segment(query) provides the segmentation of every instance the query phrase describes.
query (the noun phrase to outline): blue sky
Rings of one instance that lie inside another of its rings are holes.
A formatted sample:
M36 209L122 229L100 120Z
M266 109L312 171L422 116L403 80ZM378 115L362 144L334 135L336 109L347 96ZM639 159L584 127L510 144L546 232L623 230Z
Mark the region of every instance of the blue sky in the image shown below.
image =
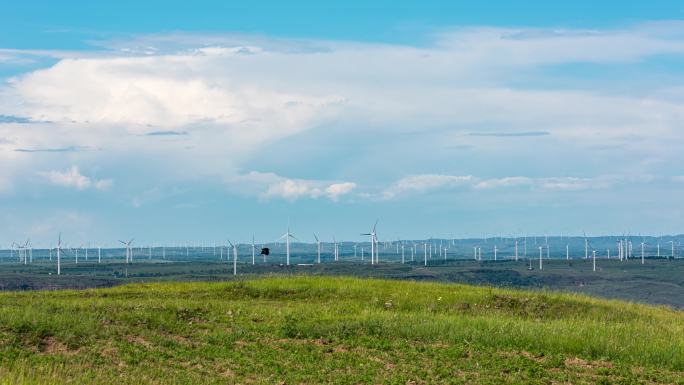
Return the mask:
M47 245L60 230L71 242L113 243L116 239L135 236L145 242L248 240L252 233L265 242L279 237L288 221L304 241L315 230L325 238L358 239L378 217L380 238L460 237L531 233L680 233L684 212L680 200L684 187L682 122L684 118L684 5L677 1L470 2L416 1L351 1L328 4L314 1L192 2L123 1L112 3L33 1L2 5L0 29L0 246L28 236Z

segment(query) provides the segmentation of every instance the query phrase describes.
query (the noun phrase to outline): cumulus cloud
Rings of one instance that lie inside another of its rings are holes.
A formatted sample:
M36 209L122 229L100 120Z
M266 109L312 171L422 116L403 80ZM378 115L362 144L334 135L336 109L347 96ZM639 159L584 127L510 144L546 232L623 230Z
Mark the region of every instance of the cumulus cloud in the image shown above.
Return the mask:
M108 189L112 186L113 182L111 179L102 179L98 180L90 178L81 174L77 166L73 166L65 171L57 170L43 172L39 172L39 175L46 179L49 182L58 186L75 188L79 190L83 190L93 188L99 190L104 190Z
M252 171L246 174L233 176L227 180L227 185L229 190L243 194L256 195L265 200L276 198L280 198L291 201L303 198L309 198L314 199L325 197L333 201L338 201L342 196L350 194L356 187L356 184L352 182L330 182L318 180L298 179L292 179L283 177L273 173L265 173Z
M340 100L333 95L310 95L289 91L279 91L271 87L260 87L256 84L240 84L234 81L239 75L230 73L212 74L208 72L221 63L214 57L209 59L192 55L171 55L169 56L110 58L64 59L52 67L27 74L10 81L10 88L15 96L24 101L23 111L34 120L46 120L54 122L114 124L125 124L142 131L148 125L164 127L179 127L205 122L227 125L267 120L261 124L275 126L273 130L296 130L321 109Z
M134 159L140 168L158 167L147 174L182 179L229 179L229 190L269 199L327 198L336 201L359 189L353 182L337 181L335 175L292 180L268 172L235 176L233 169L276 169L282 162L308 160L322 155L318 148L291 150L293 156L284 160L264 153L280 144L310 134L318 140L331 143L350 138L394 138L397 151L382 152L387 164L379 162L378 173L385 173L398 163L420 164L406 173L440 167L451 158L417 152L413 140L400 141L398 134L416 134L427 148L469 149L482 160L506 158L499 173L514 176L518 160L537 150L553 153L566 149L569 144L586 151L565 161L586 161L588 152L601 145L628 150L606 162L627 166L638 155L657 149L663 159L680 160L683 93L657 90L618 92L594 78L590 86L571 88L546 84L548 66L581 63L630 63L657 55L684 55L684 38L675 34L682 24L644 25L612 30L563 30L516 28L469 28L446 31L424 46L186 34L145 36L105 45L112 50L84 52L24 52L28 55L45 55L58 60L54 65L15 77L0 88L0 137L12 139L3 145L2 163L22 175L19 168L45 169L56 156L70 156L70 162L111 163L110 159ZM549 190L580 190L602 185L592 179L511 177L497 178L427 174L401 178L380 193L385 199L431 191L466 188L483 190L527 186ZM358 153L349 163L375 156L377 141L353 140ZM546 172L542 165L530 175ZM104 149L97 154L80 149ZM235 187L239 180L252 187ZM546 147L529 147L543 141ZM466 168L464 174L480 172ZM42 159L17 161L29 157Z

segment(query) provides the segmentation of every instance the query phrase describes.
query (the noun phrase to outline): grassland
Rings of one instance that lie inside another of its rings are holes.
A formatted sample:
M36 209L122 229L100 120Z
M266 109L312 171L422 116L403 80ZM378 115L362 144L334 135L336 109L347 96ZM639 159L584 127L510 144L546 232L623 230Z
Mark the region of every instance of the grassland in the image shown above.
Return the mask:
M413 384L454 383L495 384L506 383L643 384L684 384L684 313L672 309L590 298L579 295L442 284L337 277L281 276L232 282L140 283L109 288L74 291L32 291L0 293L0 383L54 384L60 383L137 384L146 383L199 384L266 383L270 384L367 383Z
M650 259L643 265L637 260L621 261L614 259L597 261L597 271L593 271L591 261L580 259L571 260L555 259L544 261L544 270L528 270L528 261L484 261L480 262L469 260L430 261L427 267L420 263L383 262L377 265L363 264L358 261L345 261L287 267L274 263L258 263L254 265L244 259L238 263L238 277L256 277L273 274L285 275L300 274L334 276L349 276L422 281L459 283L511 288L536 289L581 293L607 298L661 305L684 309L684 260ZM169 281L218 281L233 280L232 265L225 261L207 260L169 261L141 259L132 264L126 264L118 260L106 260L101 263L81 261L78 265L69 260L62 265L62 276L55 276L55 263L42 260L32 264L0 263L0 290L76 289L106 287L129 283ZM299 258L310 263L312 258ZM537 261L533 261L533 266L537 267Z

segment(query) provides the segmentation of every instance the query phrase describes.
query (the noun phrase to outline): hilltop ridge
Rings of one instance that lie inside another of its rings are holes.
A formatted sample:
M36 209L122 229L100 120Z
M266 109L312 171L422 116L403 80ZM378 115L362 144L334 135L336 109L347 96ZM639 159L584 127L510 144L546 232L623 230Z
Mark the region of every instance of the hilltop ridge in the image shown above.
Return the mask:
M581 295L499 289L462 285L334 277L310 277L298 276L215 283L148 283L79 291L0 292L0 383L57 383L212 383L221 384L244 383L474 383L478 384L511 383L684 383L684 313L673 309L585 297Z

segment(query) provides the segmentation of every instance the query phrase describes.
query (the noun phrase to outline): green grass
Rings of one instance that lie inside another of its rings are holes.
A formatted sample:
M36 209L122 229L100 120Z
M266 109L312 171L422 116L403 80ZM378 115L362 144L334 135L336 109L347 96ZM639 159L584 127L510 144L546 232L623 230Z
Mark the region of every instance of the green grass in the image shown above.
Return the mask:
M247 261L243 258L237 269L239 278L265 276L275 274L299 274L409 280L471 284L524 289L540 289L581 293L608 298L661 305L684 309L684 259L678 260L652 259L642 265L639 260L620 261L615 259L597 261L597 271L592 271L591 260L545 260L543 270L528 270L528 261L491 261L453 260L446 262L434 260L426 267L419 263L408 263L384 262L374 265L348 261L329 262L307 266L296 266L284 267L272 263L251 265L251 257ZM96 262L63 263L61 276L55 276L56 265L42 260L33 264L0 263L0 291L8 290L79 289L113 286L130 283L169 281L223 281L236 279L232 274L232 264L225 261L203 260L165 262L153 259L137 261L130 265L116 261L106 260L100 264Z
M605 383L684 384L684 313L672 309L590 298L579 295L521 291L432 283L346 278L294 276L219 283L147 283L81 291L23 292L0 293L0 384L19 383L42 384L65 383L137 384L144 383L285 383L289 384L350 383L466 383L489 384L512 383Z

